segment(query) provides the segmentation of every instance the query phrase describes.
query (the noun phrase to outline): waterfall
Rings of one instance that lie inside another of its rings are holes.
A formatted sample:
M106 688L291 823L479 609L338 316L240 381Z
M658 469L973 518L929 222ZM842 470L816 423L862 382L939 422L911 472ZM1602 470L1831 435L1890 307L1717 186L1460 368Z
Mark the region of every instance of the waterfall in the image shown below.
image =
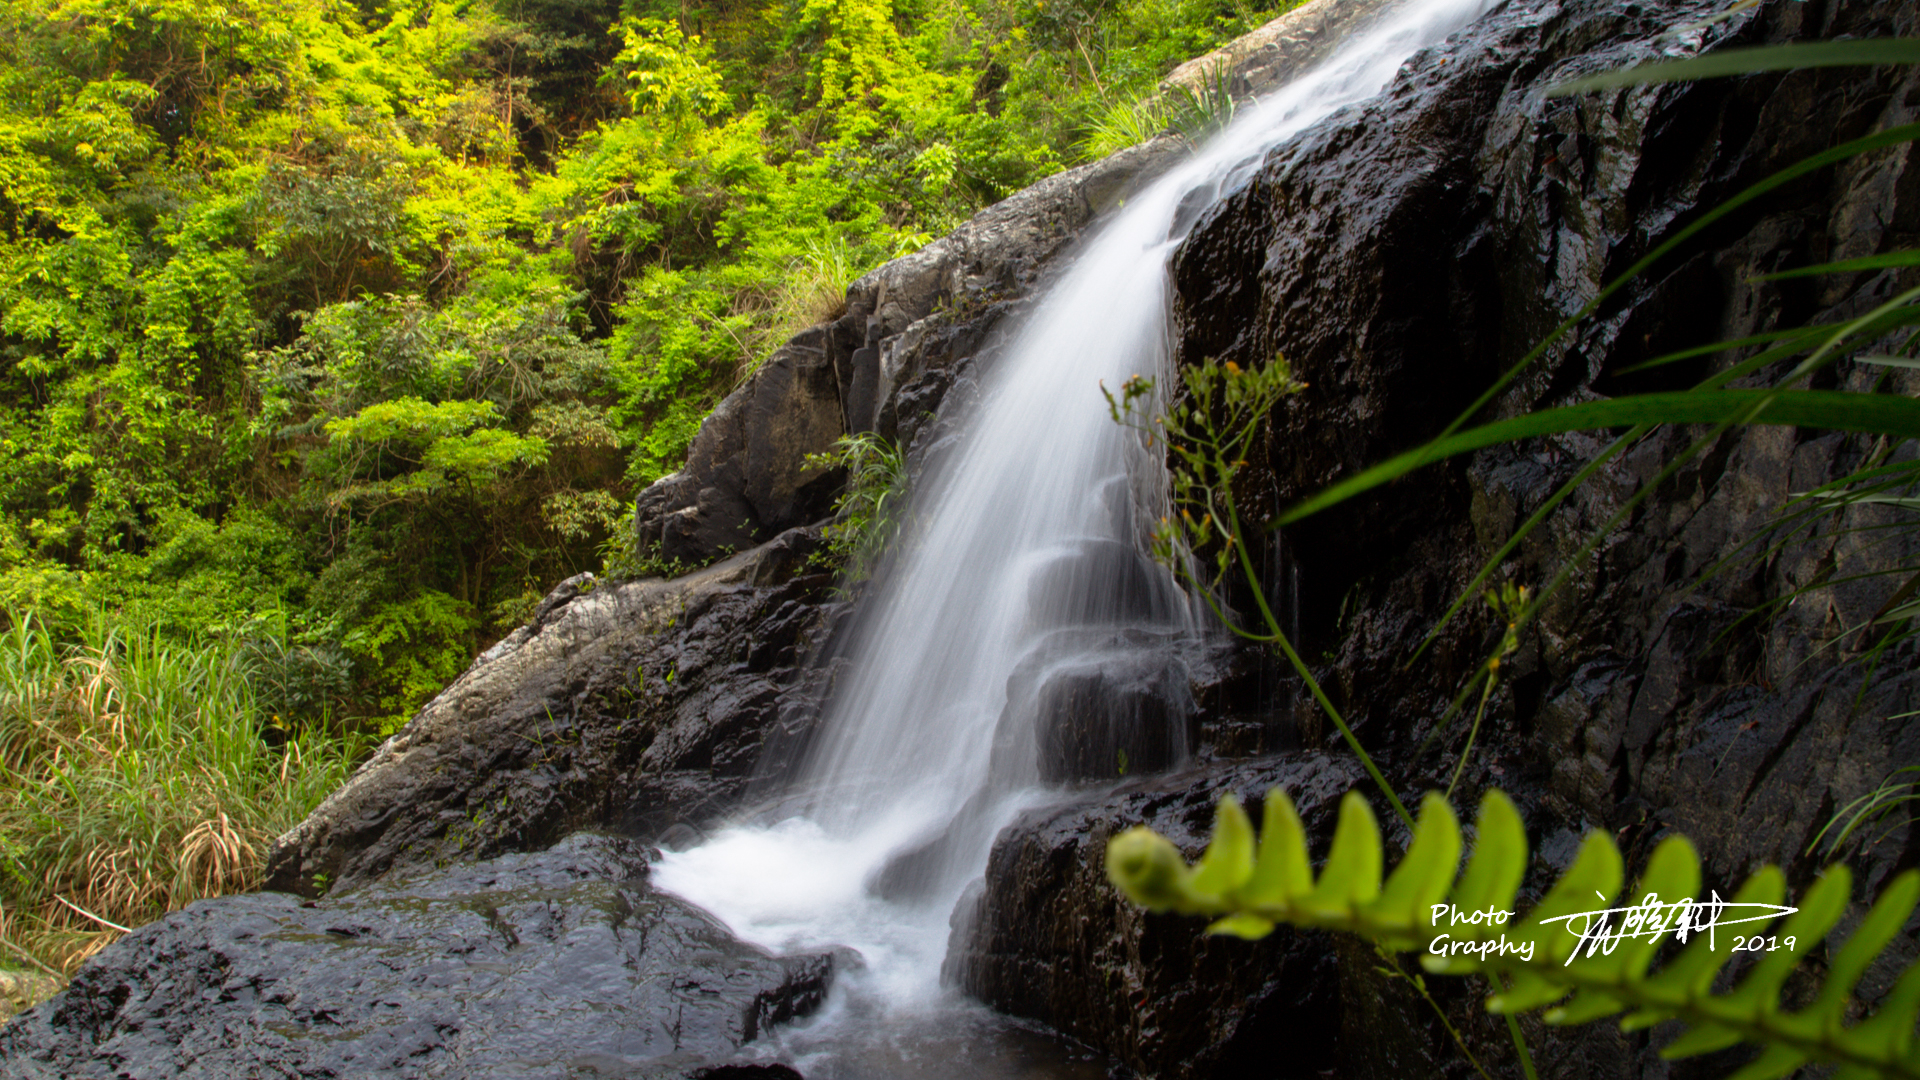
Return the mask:
M712 911L743 938L778 950L847 946L859 951L866 967L851 981L873 1015L896 1018L944 1007L938 978L955 901L984 868L993 837L1019 810L1045 798L1035 688L1064 673L1178 662L1195 620L1166 572L1141 558L1142 526L1164 502L1165 478L1110 416L1098 389L1140 374L1170 379L1166 261L1198 213L1257 169L1265 151L1333 112L1378 93L1410 55L1469 23L1490 0L1409 0L1337 49L1326 61L1250 108L1192 158L1136 195L1085 246L1003 353L982 372L980 401L967 420L962 445L920 480L905 549L870 597L848 667L824 713L790 817L776 823L730 826L696 849L667 854L656 868L655 883ZM1183 754L1177 716L1160 716L1169 762Z

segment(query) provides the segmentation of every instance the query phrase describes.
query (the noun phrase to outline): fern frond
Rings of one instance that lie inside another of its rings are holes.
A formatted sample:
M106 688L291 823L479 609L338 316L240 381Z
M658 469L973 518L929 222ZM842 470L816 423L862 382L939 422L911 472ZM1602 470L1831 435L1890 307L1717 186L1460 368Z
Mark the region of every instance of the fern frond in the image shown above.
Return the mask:
M1547 1023L1575 1024L1618 1015L1627 1031L1677 1019L1687 1030L1662 1050L1668 1058L1692 1056L1747 1042L1764 1048L1737 1080L1778 1078L1811 1061L1838 1064L1841 1076L1920 1078L1920 1052L1912 1040L1920 1003L1920 964L1908 969L1874 1015L1849 1027L1845 1019L1855 984L1898 933L1920 900L1920 872L1908 871L1893 880L1849 939L1834 950L1827 975L1811 1006L1787 1012L1779 999L1786 979L1842 918L1851 895L1851 875L1844 866L1829 867L1795 907L1784 906L1785 877L1776 866L1762 867L1728 901L1702 891L1699 857L1685 837L1671 836L1656 849L1635 889L1623 895L1625 863L1610 836L1590 833L1574 862L1525 917L1511 911L1529 858L1524 828L1511 800L1495 789L1482 800L1472 856L1460 873L1464 838L1451 806L1437 793L1426 796L1407 854L1382 883L1384 856L1377 822L1364 797L1351 792L1343 799L1328 860L1317 877L1311 871L1303 825L1284 790L1267 796L1260 838L1236 798L1222 800L1209 849L1191 868L1168 840L1143 827L1113 837L1107 852L1108 876L1130 899L1151 909L1213 916L1210 931L1258 939L1279 924L1350 932L1390 949L1421 952L1423 966L1433 974L1499 974L1486 1007L1499 1014L1544 1009ZM1754 945L1761 958L1731 990L1715 994L1713 984L1737 943ZM1658 968L1654 961L1669 937L1680 947ZM1760 934L1784 916L1775 934Z

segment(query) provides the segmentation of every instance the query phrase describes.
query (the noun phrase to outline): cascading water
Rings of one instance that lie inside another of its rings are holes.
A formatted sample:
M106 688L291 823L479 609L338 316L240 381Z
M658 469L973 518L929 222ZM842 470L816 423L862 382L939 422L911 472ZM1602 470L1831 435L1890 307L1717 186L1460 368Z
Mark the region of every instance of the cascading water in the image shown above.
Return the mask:
M983 393L958 451L920 482L908 550L874 592L848 671L825 711L790 817L775 824L728 827L697 848L664 856L654 882L712 911L742 938L779 950L847 946L860 952L866 968L839 980L843 989L804 1045L811 1075L864 1071L833 1051L835 1027L866 1025L911 1032L913 1020L955 1008L938 980L955 902L984 867L993 836L1020 809L1046 797L1038 749L1046 738L1031 688L1062 672L1139 662L1142 653L1177 660L1181 640L1191 635L1189 609L1166 574L1141 560L1139 526L1164 499L1164 478L1140 459L1137 442L1111 420L1099 390L1137 373L1169 378L1166 260L1200 210L1245 179L1266 150L1333 112L1379 92L1410 55L1469 23L1491 0L1410 0L1343 44L1328 60L1251 108L1193 158L1140 193L1090 242L983 378ZM883 1070L893 1076L912 1072L901 1050ZM1178 716L1159 718L1177 743Z

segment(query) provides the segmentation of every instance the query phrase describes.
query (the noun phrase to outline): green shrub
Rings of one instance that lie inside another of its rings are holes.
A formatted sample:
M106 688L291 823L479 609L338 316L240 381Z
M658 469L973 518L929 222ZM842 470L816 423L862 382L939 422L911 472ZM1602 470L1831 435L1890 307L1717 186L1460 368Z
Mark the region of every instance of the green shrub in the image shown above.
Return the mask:
M474 655L474 636L481 623L472 607L445 593L425 589L400 601L380 605L343 636L342 647L363 671L371 672L370 684L361 688L362 699L376 709L377 734L387 736L406 723L421 706L466 669Z

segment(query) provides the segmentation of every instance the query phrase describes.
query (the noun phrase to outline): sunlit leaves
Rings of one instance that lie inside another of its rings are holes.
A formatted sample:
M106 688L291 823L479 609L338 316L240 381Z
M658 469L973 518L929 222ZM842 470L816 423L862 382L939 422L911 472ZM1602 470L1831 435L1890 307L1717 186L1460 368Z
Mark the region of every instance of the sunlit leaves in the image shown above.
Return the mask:
M680 26L655 19L630 19L619 30L626 44L614 61L615 68L625 78L629 105L636 114L681 119L703 120L725 110L730 104L718 73L711 68L712 53L698 35L688 35Z
M400 442L428 443L468 432L477 424L497 418L497 410L490 402L461 400L430 404L419 399L407 397L369 405L354 416L329 421L324 429L333 441L379 446Z
M455 0L370 7L295 0L24 0L0 13L0 575L53 604L69 601L34 583L135 578L181 514L214 526L257 504L298 532L303 562L279 592L335 644L354 633L357 687L387 717L405 710L476 641L482 612L506 625L555 579L593 564L595 545L626 523L635 486L677 469L710 407L797 329L841 315L848 283L1058 166L1081 101L1117 62L1132 85L1230 34L1220 7L1197 0L1132 0L1104 18L1115 34L1060 55L1053 8L848 1L624 11L581 2L521 7ZM1099 69L1055 96L1062 59ZM881 485L863 521L898 506L898 485ZM432 653L424 668L381 672L411 648Z

